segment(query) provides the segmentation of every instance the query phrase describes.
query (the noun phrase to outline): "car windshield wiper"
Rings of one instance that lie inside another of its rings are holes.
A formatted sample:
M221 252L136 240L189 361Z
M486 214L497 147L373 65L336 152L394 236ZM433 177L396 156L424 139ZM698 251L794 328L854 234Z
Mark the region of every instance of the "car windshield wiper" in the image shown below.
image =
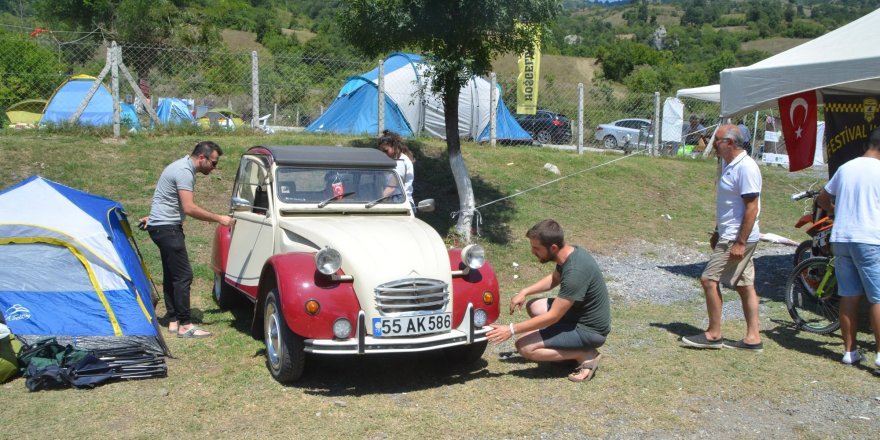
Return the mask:
M356 193L353 191L351 192L345 193L340 196L334 196L327 199L321 202L317 205L318 208L322 208L329 204L329 203L333 202L337 200L341 200L345 198L354 194Z
M370 202L365 205L365 208L371 208L381 202L392 198L401 195L396 193L396 194L387 195L375 200Z

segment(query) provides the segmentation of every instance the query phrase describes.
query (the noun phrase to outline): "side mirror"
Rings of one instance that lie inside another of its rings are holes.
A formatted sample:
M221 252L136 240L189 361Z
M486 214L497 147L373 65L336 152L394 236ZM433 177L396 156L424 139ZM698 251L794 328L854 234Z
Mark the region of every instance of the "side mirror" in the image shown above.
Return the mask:
M433 212L435 209L435 203L434 199L426 199L420 201L417 206L417 212Z
M253 205L245 199L236 197L232 197L232 207L233 211L249 211L253 209Z

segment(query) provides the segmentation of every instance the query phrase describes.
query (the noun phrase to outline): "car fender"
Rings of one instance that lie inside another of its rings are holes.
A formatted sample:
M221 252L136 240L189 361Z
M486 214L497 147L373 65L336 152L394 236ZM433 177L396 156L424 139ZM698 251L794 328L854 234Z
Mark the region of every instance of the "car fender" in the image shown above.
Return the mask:
M480 269L471 270L464 276L454 276L452 280L453 304L453 327L458 327L465 315L469 303L473 304L475 308L483 308L487 313L487 324L495 322L499 316L500 299L499 287L496 275L488 260ZM452 249L448 251L452 271L464 270L465 266L461 259L461 249ZM488 305L483 302L483 294L488 291L492 293L494 299L493 303Z
M259 297L254 322L255 335L262 335L262 306L269 291L277 286L283 315L288 327L296 334L307 339L333 339L332 326L338 318L347 318L356 327L360 305L351 282L335 280L317 271L313 253L287 253L272 256L267 260L260 282ZM316 299L321 307L316 315L309 315L305 310L306 301ZM344 275L340 269L336 275Z
M211 266L213 272L221 274L226 273L226 265L231 239L231 228L227 226L219 225L215 228L214 241L212 249Z

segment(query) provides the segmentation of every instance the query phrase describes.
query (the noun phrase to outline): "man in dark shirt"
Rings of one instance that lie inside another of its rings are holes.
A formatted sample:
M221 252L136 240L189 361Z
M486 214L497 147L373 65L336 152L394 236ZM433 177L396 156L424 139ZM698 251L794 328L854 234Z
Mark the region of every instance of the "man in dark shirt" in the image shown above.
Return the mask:
M533 361L553 361L575 360L580 365L567 377L574 382L590 380L598 368L601 356L597 348L603 345L610 330L610 301L601 271L592 256L582 248L565 243L563 230L556 221L547 218L534 226L525 234L530 241L532 253L541 263L556 262L555 271L535 283L523 289L511 298L510 309L511 314L525 306L530 319L506 325L492 324L493 329L487 335L491 342L500 343L519 334L523 335L515 343L517 351L524 357ZM549 291L559 286L557 298L540 298L525 302L527 296Z

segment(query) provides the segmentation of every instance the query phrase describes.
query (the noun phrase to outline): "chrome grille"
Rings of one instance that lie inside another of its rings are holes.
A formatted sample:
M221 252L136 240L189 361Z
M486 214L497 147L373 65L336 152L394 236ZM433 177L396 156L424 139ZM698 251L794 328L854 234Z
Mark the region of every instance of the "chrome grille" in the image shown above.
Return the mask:
M435 312L444 310L449 300L448 284L438 280L423 278L409 278L388 282L375 287L375 305L382 315L402 313Z

